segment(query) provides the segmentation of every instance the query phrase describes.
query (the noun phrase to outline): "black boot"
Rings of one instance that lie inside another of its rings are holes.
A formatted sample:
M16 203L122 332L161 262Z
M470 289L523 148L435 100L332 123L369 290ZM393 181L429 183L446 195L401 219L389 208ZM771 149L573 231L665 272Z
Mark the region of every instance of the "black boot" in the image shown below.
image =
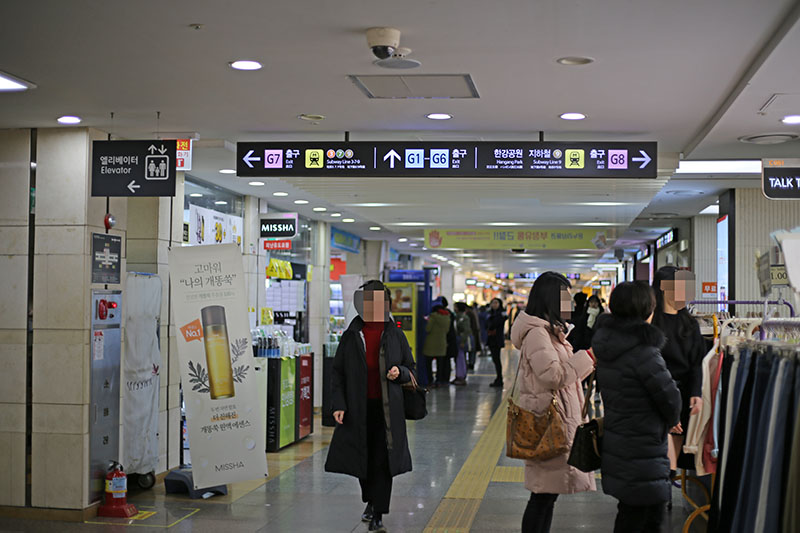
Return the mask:
M502 388L503 386L503 382L501 378L496 378L490 385L490 387L497 387Z
M375 513L369 525L369 532L385 533L387 531L382 522L382 515L379 513Z
M368 503L362 515L361 516L361 520L364 522L371 522L373 519L374 513L372 504Z

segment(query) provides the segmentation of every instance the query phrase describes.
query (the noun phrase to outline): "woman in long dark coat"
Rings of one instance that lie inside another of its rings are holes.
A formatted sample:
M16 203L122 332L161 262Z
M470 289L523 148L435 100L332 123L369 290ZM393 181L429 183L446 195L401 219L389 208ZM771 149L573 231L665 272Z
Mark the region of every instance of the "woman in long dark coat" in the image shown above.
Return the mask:
M389 512L393 476L411 471L412 467L406 432L402 384L410 381L415 365L406 337L389 316L390 294L379 281L369 281L356 294L355 303L360 315L354 319L342 336L333 364L332 387L332 411L337 423L329 449L325 467L325 471L350 475L359 478L362 491L362 499L367 505L361 519L370 522L369 531L377 532L386 531L382 523L382 515Z

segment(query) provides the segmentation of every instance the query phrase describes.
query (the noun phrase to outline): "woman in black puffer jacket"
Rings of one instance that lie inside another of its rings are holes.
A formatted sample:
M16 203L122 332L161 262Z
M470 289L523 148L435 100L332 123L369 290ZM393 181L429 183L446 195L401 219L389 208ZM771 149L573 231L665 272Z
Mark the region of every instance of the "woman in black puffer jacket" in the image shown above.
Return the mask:
M616 288L610 298L611 314L600 317L597 331L593 339L593 351L597 359L597 381L605 405L604 434L602 445L602 483L604 492L620 500L614 532L660 532L665 526L666 503L670 500L669 463L667 452L667 437L669 430L678 424L681 410L681 395L659 351L665 341L664 335L650 323L656 300L650 286L642 282L624 282Z

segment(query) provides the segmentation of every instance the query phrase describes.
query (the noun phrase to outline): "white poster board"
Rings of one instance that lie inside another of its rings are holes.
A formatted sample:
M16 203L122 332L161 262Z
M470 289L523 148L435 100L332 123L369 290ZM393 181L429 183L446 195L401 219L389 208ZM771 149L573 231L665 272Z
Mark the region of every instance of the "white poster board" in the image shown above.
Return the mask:
M259 409L257 384L255 375L241 252L234 243L216 246L175 247L170 251L169 262L174 317L180 333L177 340L181 379L185 402L195 489L259 478L267 472L265 423Z

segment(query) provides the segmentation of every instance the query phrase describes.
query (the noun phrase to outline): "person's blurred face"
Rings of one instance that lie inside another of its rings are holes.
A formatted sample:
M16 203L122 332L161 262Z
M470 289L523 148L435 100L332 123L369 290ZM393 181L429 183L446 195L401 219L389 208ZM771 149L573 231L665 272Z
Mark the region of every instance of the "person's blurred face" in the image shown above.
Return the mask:
M562 319L566 320L570 318L572 313L572 300L569 293L567 289L562 289L560 293L560 312Z
M590 300L588 304L589 307L595 309L599 308L599 302L598 304L597 300Z
M675 272L675 280L662 280L661 285L664 295L664 301L675 310L680 310L686 307L687 303L695 299L695 279L694 274L688 271L682 270Z
M501 306L497 300L492 300L491 305L491 309L496 310Z
M384 291L365 291L363 296L364 300L363 305L363 319L368 322L383 322L388 319L389 305L385 295Z

